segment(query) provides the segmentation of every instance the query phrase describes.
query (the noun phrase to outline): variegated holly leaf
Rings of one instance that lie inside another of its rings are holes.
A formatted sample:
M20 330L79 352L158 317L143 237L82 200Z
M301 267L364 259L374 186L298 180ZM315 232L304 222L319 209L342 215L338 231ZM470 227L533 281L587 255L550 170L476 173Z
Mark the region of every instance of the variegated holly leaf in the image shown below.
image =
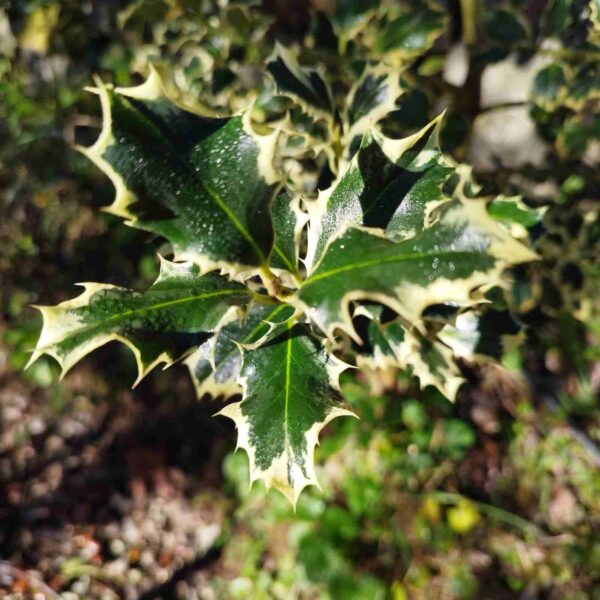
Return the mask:
M329 189L321 193L316 201L307 202L310 219L306 263L309 270L318 262L331 239L350 223L383 229L391 240L400 240L418 233L423 229L429 211L443 200L442 185L454 170L441 153L439 147L440 117L414 135L400 140L393 140L376 133L364 141L362 146L338 181Z
M356 363L359 368L366 367L376 369L380 369L397 366L397 361L392 347L393 343L400 344L404 341L406 329L397 321L397 315L388 308L380 304L364 303L357 307L353 315L353 325L360 339L360 343L353 342L352 347L356 356ZM391 327L384 327L384 323Z
M244 391L242 401L229 404L219 413L232 419L238 430L238 445L249 454L251 481L262 479L268 488L273 486L280 491L295 505L302 489L308 485L317 485L314 463L314 452L320 430L335 417L354 414L345 407L338 385L339 373L347 367L328 353L321 341L312 336L307 327L289 320L277 335L259 348L244 353L241 380Z
M297 285L300 281L298 269L299 248L303 229L308 219L308 215L300 208L300 197L292 197L288 191L284 189L275 200L271 208L271 216L274 229L275 241L269 261L270 268L274 270L284 270L290 273Z
M99 83L96 90L100 95L103 112L103 129L96 144L81 150L109 176L116 188L116 197L108 211L127 219L129 224L165 237L172 244L176 259L193 261L205 271L218 268L233 275L266 266L274 237L268 210L276 189L277 178L271 164L273 141L270 136L256 136L246 116L217 119L204 117L185 110L171 101L157 73L153 71L149 79L140 87L112 90Z
M374 47L380 53L389 57L396 56L401 58L410 57L421 54L433 46L434 42L444 33L448 18L443 12L430 8L425 2L418 7L405 10L382 28L372 30Z
M329 85L326 80L324 74L315 69L301 66L293 50L277 43L273 54L267 64L267 69L273 78L277 87L281 93L293 99L304 110L310 114L315 114L330 120L333 115L333 102Z
M372 126L398 108L396 102L403 92L403 88L400 81L401 70L380 63L374 66L367 66L359 79L350 91L347 101L346 119L347 129L345 136L345 144L351 155L355 153L351 149L359 144L363 136Z
M539 223L547 210L547 207L532 208L526 205L520 197L505 197L501 196L494 199L489 203L488 210L491 217L503 223L520 225L525 228L530 228Z
M557 63L552 63L539 71L536 75L533 82L531 93L532 101L544 110L548 112L556 110L561 104L568 90L567 83L567 79L562 65Z
M386 238L382 231L350 225L329 243L320 261L295 295L295 301L329 337L333 337L336 328L340 328L356 339L349 308L350 301L369 300L379 302L389 307L411 324L419 320L424 309L431 305L450 302L466 305L481 301L472 297L472 292L479 287L490 287L501 283L501 275L507 266L536 259L536 254L516 240L500 225L488 215L484 200L465 200L461 202L454 200L442 205L436 210L436 223L410 239L395 243Z
M229 397L243 392L238 380L242 359L240 346L257 343L268 334L274 325L285 321L293 315L294 309L286 304L264 304L254 301L248 308L247 312L240 320L228 322L211 338L207 340L192 353L185 361L189 369L199 398L209 394L214 397L222 396Z
M416 327L409 327L398 318L384 322L385 311L392 312L381 305L360 305L355 314L355 319L365 318L366 322L360 330L361 344L356 346L356 354L357 366L378 369L394 367L409 371L419 379L421 387L432 385L450 400L454 400L457 392L464 379L455 361L452 349L433 334L425 334Z
M540 22L542 32L549 37L558 37L565 32L568 27L572 25L571 14L570 16L572 0L549 0L544 9Z
M452 349L434 336L430 337L419 333L417 329L407 331L405 341L399 345L394 345L394 351L399 364L402 368L411 370L412 374L419 378L421 388L431 385L437 388L449 400L454 401L459 388L465 381L456 363L454 353Z
M43 317L43 328L30 364L45 353L53 357L59 362L64 374L79 360L95 349L113 340L120 341L131 349L135 356L138 369L138 381L157 365L163 363L168 366L204 341L227 319L232 318L251 301L253 295L246 287L214 273L201 276L199 267L191 263L172 263L162 260L160 274L155 283L143 293L106 284L86 283L80 296L55 306L38 307Z
M480 314L471 311L458 315L454 322L445 325L438 335L440 339L452 349L455 355L474 360L501 360L506 351L516 347L522 336L522 327L507 310L496 310L488 309Z
M488 206L488 212L492 218L501 223L509 230L514 237L525 240L528 236L528 230L540 223L548 207L539 207L533 208L526 205L520 197L509 197L499 196L491 201Z
M347 40L354 34L360 30L374 13L380 4L379 0L339 0L335 2L335 10L332 16L332 24L338 35Z

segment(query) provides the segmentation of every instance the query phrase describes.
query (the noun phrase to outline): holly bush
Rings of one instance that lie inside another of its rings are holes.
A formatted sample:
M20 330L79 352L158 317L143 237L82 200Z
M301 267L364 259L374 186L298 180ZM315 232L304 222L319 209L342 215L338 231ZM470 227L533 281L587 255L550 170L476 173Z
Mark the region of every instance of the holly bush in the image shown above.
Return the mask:
M117 339L135 354L139 381L156 366L186 361L199 396L235 398L217 413L233 419L238 429L238 445L249 455L251 479L279 489L295 505L304 486L317 484L313 457L320 430L337 416L357 416L339 391L339 373L357 366L383 379L389 370L403 369L453 401L473 364L498 360L521 339L525 312L551 316L556 308L546 301L557 268L548 248L562 239L552 232L556 211L573 211L585 238L569 233L589 250L594 233L594 207L573 205L572 198L585 191L562 161L587 153L597 137L598 13L596 3L554 2L525 12L525 3L462 4L459 18L443 2L333 2L311 12L300 32L255 3L135 2L119 17L148 40L130 61L147 75L140 85L114 85L97 78L92 89L102 107L102 129L94 145L77 148L109 177L117 194L106 210L131 226L167 241L157 280L142 292L108 284L85 283L82 295L57 305L39 307L45 322L31 362L46 353L59 361L63 374L92 350ZM565 202L551 209L531 191L534 182L484 172L476 178L469 163L480 160L466 149L478 134L485 69L512 61L515 70L534 56L541 57L533 84L530 112L555 164ZM588 286L593 260L585 252L577 271ZM578 318L596 324L594 311L578 305ZM582 48L569 48L575 38Z

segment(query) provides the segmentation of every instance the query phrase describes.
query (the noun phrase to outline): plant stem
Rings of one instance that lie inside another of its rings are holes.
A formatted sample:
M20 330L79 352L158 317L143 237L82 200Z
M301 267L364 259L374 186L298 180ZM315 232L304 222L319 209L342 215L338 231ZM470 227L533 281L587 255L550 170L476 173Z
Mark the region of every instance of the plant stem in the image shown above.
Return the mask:
M600 51L594 51L578 50L566 48L554 49L545 49L543 48L538 50L539 54L549 56L560 59L575 61L581 60L582 61L586 60L593 61L600 61Z
M468 46L476 44L477 38L477 0L460 0L462 28L462 39L464 44Z
M266 263L260 267L259 273L268 294L272 297L276 297L278 293L280 287L277 278L270 269Z

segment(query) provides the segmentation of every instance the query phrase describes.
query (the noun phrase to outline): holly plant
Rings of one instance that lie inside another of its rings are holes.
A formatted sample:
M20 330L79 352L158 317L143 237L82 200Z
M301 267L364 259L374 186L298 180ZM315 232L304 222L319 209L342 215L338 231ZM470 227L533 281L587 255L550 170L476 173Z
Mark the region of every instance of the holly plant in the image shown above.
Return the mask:
M463 380L458 360L494 355L508 334L516 333L502 297L507 285L506 269L537 257L527 244L527 228L532 213L518 198L481 196L468 168L441 153L439 143L442 115L408 137L391 138L380 125L396 108L395 99L403 93L399 63L366 63L350 90L340 94L319 68L301 66L290 48L278 46L266 67L277 88L268 99L257 96L241 114L217 117L185 104L154 70L142 86L117 89L98 80L93 91L100 97L104 125L94 146L79 149L111 179L117 194L108 210L131 226L168 240L173 252L169 260L161 257L159 278L144 292L106 284L83 283L83 294L56 306L42 306L43 328L31 361L45 354L55 357L64 373L94 349L116 339L130 348L137 362L138 381L159 364L166 367L185 359L200 396L235 398L218 413L236 422L239 446L249 455L251 477L279 490L294 504L305 486L317 484L313 457L320 430L335 417L355 415L339 391L339 374L347 368L405 369L452 400ZM319 170L311 182L300 177L310 155Z

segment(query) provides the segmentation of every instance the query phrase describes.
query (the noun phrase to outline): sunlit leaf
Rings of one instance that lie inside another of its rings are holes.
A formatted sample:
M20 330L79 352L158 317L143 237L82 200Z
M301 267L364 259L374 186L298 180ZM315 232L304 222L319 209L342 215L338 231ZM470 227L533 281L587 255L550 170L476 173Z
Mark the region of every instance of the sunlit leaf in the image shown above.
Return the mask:
M238 430L238 447L243 448L249 456L251 480L263 480L268 488L274 487L283 493L295 505L302 489L308 485L318 485L314 465L314 452L320 430L335 417L353 414L344 404L338 385L338 375L346 367L330 355L319 340L313 337L306 327L289 322L278 336L259 348L244 353L241 377L244 392L242 401L227 405L219 414L232 418Z
M213 273L201 276L196 265L163 261L160 275L154 284L144 293L110 285L91 283L84 284L85 291L80 296L53 307L40 307L44 321L42 332L30 363L44 354L54 357L59 363L64 373L91 351L113 340L120 341L129 347L135 355L138 369L138 381L159 363L170 365L211 336L224 320L235 317L251 300L252 294L246 287Z

